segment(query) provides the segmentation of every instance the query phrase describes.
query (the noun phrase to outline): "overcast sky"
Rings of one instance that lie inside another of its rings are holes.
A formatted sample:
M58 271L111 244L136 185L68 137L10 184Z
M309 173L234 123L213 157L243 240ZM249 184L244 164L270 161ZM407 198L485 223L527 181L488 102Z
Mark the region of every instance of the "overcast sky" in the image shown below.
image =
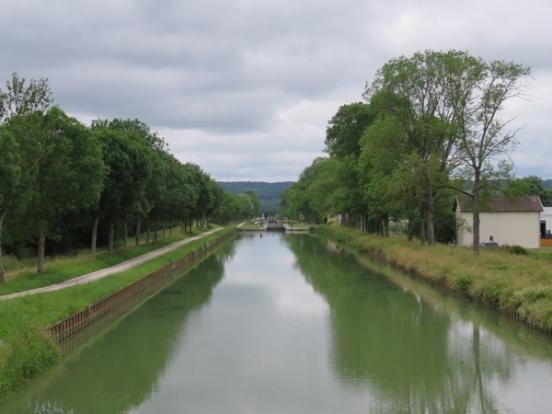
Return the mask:
M84 122L99 117L139 117L166 138L173 153L181 160L196 162L218 180L295 180L302 169L315 157L322 154L326 123L342 103L361 100L364 85L388 59L426 49L463 49L486 59L501 58L532 66L533 74L526 88L528 99L510 104L504 117L517 116L517 126L524 126L518 136L521 145L512 153L519 176L535 174L552 179L552 0L537 1L443 0L422 1L288 0L189 0L183 1L155 0L47 0L3 0L0 9L0 78L4 83L14 71L28 78L48 77L58 105Z

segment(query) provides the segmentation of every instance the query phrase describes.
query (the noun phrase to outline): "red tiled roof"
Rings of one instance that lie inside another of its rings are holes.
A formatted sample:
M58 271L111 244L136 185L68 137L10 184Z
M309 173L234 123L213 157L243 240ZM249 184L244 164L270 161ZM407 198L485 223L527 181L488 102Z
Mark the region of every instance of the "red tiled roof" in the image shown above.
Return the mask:
M541 200L538 196L527 196L515 198L508 198L504 196L500 196L482 200L480 212L539 212L543 211ZM456 200L462 212L473 212L473 202L472 198L465 195L457 195Z

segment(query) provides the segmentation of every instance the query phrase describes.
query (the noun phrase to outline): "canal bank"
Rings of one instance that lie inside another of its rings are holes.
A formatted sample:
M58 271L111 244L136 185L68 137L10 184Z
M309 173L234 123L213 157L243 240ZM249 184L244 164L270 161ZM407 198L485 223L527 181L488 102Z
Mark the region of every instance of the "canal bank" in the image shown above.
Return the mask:
M315 412L321 414L377 412L383 414L410 413L414 414L461 413L467 414L495 412L548 414L552 398L548 390L552 375L552 344L533 332L451 296L418 281L419 287L427 286L428 293L360 264L348 251L337 252L321 236L269 234L242 234L148 301L28 386L20 388L7 405L0 406L0 413L36 414L46 412L92 414L136 414L188 412L209 414L228 413L298 414ZM404 274L405 282L416 281Z
M0 326L0 396L41 373L56 362L61 354L60 343L76 331L101 318L112 310L131 309L139 302L150 296L173 279L195 265L215 249L220 242L232 237L235 233L235 228L230 226L157 257L138 266L92 283L74 286L63 290L10 300L0 301L0 315L2 322Z
M386 263L413 276L429 282L434 286L453 292L526 324L548 334L552 333L552 263L526 256L515 255L508 251L494 250L482 251L479 257L474 257L470 249L445 245L425 246L416 241L409 242L402 237L394 236L384 238L379 236L335 225L319 226L316 232L352 248L377 261Z

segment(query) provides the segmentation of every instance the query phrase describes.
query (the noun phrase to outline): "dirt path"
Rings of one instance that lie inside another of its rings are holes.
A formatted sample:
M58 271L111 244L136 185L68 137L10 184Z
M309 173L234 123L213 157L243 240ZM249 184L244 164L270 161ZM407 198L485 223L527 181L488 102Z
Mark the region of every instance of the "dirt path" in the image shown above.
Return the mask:
M90 283L104 278L114 274L122 272L137 266L152 259L156 258L194 241L201 239L221 230L222 226L199 235L176 242L164 247L120 263L116 265L70 279L60 283L43 287L15 293L0 296L0 300L6 300L43 293L57 291L78 285Z

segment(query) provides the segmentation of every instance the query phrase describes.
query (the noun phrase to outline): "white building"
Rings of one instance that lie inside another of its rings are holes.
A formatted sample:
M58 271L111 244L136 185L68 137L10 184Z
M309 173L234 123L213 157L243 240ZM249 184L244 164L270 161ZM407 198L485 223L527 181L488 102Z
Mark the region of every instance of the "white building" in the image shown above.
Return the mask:
M480 215L480 242L493 240L500 245L517 245L527 248L540 248L541 224L541 213L543 209L539 196L528 196L514 199L503 197L494 197L482 203ZM473 246L473 235L472 231L473 225L472 199L466 196L456 196L457 241L458 245L467 246Z

